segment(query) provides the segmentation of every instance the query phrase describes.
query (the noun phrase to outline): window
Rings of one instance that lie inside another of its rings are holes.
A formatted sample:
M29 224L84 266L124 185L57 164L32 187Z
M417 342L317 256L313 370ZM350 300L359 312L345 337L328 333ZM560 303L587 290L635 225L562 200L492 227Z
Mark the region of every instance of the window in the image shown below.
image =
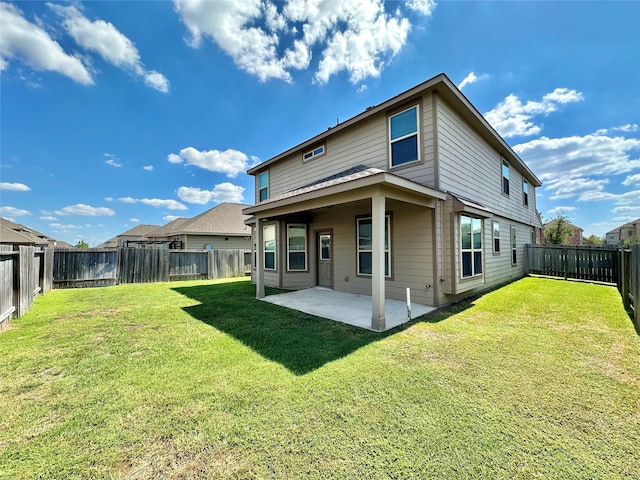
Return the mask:
M504 194L509 195L509 167L508 163L504 160L503 159L502 166L502 190Z
M306 226L302 224L289 224L287 227L287 270L302 271L306 270L307 256Z
M276 225L267 225L263 227L264 262L264 269L275 270L276 268Z
M492 222L493 240L493 252L495 253L499 253L500 251L500 234L499 223L497 222Z
M512 225L511 230L511 238L512 260L512 265L516 265L517 263L517 252L516 231L516 227Z
M358 241L357 248L358 252L357 259L357 272L361 275L372 275L372 221L371 217L357 218L357 229ZM385 215L385 243L384 247L385 265L385 276L390 278L390 215Z
M260 174L258 178L259 186L259 202L269 199L269 172L267 171Z
M461 257L462 277L470 277L482 274L482 220L464 215L461 215L460 231L461 235Z
M321 145L303 154L303 161L306 161L314 158L315 157L322 155L325 153L325 146Z
M528 206L528 183L526 179L523 179L523 186L522 184L523 192L523 202L524 206Z
M418 107L417 105L404 111L389 117L390 149L391 167L397 166L419 160L418 137Z
M320 237L320 260L331 260L331 236L327 234L321 234Z

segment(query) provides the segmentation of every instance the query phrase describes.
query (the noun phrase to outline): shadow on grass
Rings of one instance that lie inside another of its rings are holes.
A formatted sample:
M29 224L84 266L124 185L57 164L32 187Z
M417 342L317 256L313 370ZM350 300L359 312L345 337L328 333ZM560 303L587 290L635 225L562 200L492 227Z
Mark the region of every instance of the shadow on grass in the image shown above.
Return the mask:
M233 282L229 283L172 288L177 292L200 303L183 309L196 319L232 336L265 358L279 363L296 375L304 375L345 356L369 344L383 339L397 332L401 327L382 333L378 333L318 317L261 301L255 299L255 286L249 282ZM279 292L267 289L267 294Z

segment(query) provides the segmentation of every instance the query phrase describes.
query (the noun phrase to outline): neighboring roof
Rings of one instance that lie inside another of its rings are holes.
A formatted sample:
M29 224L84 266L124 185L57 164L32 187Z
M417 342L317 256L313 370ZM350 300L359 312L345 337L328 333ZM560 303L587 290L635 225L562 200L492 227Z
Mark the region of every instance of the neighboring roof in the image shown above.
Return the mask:
M53 243L55 240L34 229L18 223L9 220L2 217L0 217L0 225L6 229L18 233L31 240L30 244L46 246ZM8 237L9 233L3 229L1 239L2 243L19 243L17 242L9 242ZM6 233L7 237L4 237Z
M148 233L160 227L159 225L152 225L142 224L134 227L118 235L118 237L127 236L132 236L147 237Z
M222 203L190 219L183 219L184 221L175 223L165 235L190 234L236 236L251 236L251 230L244 222L248 217L248 215L243 214L242 210L250 205L231 203ZM171 222L166 227L170 226Z
M640 218L639 218L624 224L608 232L607 233L607 234L612 233L616 233L623 229L628 228L634 227L635 225L640 224Z
M558 221L558 219L554 219L544 223L543 226L546 227L550 225L555 225ZM585 230L580 227L567 222L565 222L567 225L575 230L576 229L583 231Z
M35 239L32 237L20 232L7 227L0 223L0 243L3 244L26 245L35 245Z
M327 138L373 116L386 111L395 105L401 104L413 97L428 89L436 89L439 95L452 105L486 140L512 164L516 164L525 172L528 179L534 186L542 186L541 182L522 160L445 74L442 73L376 106L369 107L363 112L333 127L290 149L275 156L248 170L247 173L254 174L300 150L306 149Z
M300 201L338 193L347 184L350 189L360 188L383 184L430 197L444 200L447 197L445 193L407 179L384 170L360 165L312 183L305 186L280 195L259 203L244 210L248 215Z
M146 236L153 237L167 236L172 234L172 232L179 228L178 227L191 219L183 217L178 217L170 222L153 230Z

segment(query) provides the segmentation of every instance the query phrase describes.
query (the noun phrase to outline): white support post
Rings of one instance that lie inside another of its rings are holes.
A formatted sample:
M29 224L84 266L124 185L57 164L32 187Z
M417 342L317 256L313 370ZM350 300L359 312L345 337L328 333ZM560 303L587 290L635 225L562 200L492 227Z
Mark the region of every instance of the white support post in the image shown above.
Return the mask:
M256 273L256 298L260 299L265 297L264 274L264 247L263 220L257 217L256 222Z
M372 312L371 329L382 332L385 328L385 257L384 253L385 241L385 196L377 194L372 197Z

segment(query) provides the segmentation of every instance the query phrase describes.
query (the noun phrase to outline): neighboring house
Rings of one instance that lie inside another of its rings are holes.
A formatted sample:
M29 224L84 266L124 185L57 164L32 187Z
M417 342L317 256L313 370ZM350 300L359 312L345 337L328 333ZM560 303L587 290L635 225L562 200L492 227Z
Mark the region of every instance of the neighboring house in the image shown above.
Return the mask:
M159 248L200 250L223 249L251 249L251 228L244 223L249 217L241 212L249 205L230 203L222 203L192 218L180 217L162 226L152 225L139 225L98 246L98 248L134 247L139 248Z
M542 183L449 79L443 73L334 127L248 170L255 177L256 203L243 211L252 217L256 250L253 275L258 299L265 296L265 285L291 289L321 286L344 292L372 296L372 330L385 330L384 299L404 300L408 287L414 302L436 307L524 275L524 244L534 242L540 225L536 210L536 188Z
M98 247L101 248L107 248L111 247L114 248L118 247L133 248L139 247L142 248L149 246L149 239L148 234L158 228L158 225L141 224L134 227L111 239Z
M605 238L605 243L608 245L619 245L631 243L640 242L640 218L639 218L628 223L622 225L613 230L606 233Z
M232 203L222 203L192 218L178 218L164 226L156 229L148 234L149 238L155 240L164 240L179 243L180 248L192 250L240 249L251 250L251 228L244 223L250 217L241 211L249 205Z
M565 244L570 245L584 245L587 243L583 235L584 230L582 228L566 222L566 223L570 230L568 232ZM544 224L544 229L553 228L557 224L558 220L554 219Z
M58 242L56 240L41 233L36 230L26 226L9 220L0 216L0 243L3 244L28 245L43 247L55 247Z

